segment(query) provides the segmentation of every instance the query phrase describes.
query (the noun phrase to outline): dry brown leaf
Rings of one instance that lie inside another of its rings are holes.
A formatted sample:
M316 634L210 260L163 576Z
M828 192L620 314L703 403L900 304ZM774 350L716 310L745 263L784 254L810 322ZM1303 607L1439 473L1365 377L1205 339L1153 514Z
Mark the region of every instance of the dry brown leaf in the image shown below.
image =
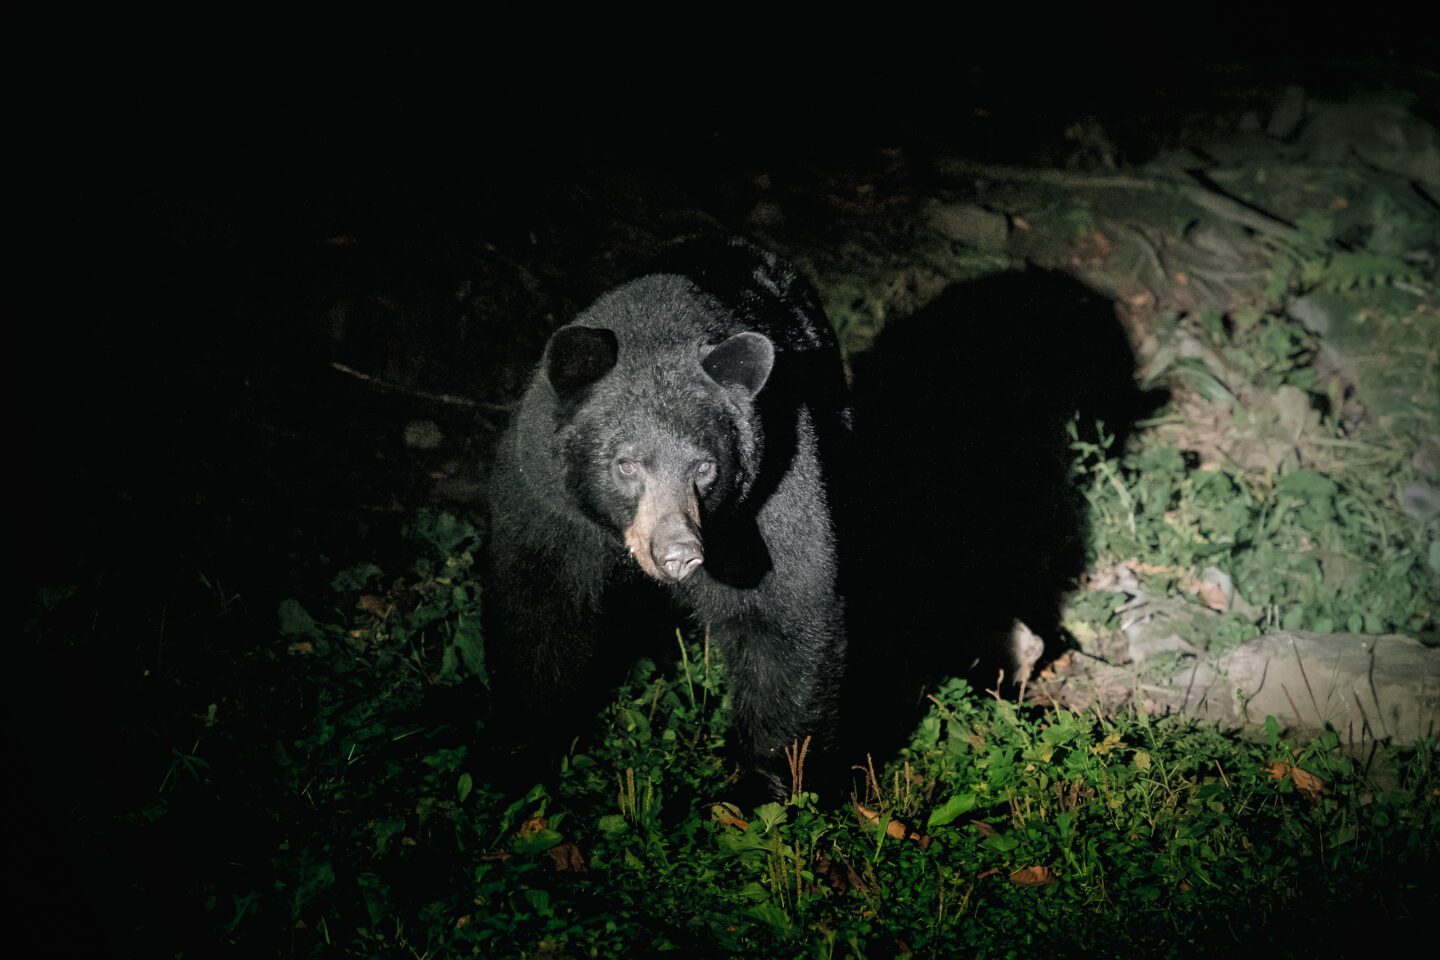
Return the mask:
M1146 563L1135 560L1129 560L1119 565L1127 568L1137 575L1170 574L1183 574L1184 572L1181 568L1165 565Z
M907 839L916 843L923 848L927 848L930 843L930 837L908 827L903 822L890 818L885 825L886 834L895 839ZM853 807L867 820L872 823L879 823L879 814L857 803Z
M977 875L977 880L984 879L991 876L1000 874L1000 869L991 867L983 871Z
M990 836L997 836L1001 833L996 827L986 822L978 820L970 820L970 825L974 827L981 836L989 837Z
M1193 588L1205 606L1218 612L1225 612L1229 606L1229 601L1221 585L1215 583L1192 580L1186 583L1187 589Z
M558 872L573 872L582 873L587 872L585 860L577 844L572 841L566 840L550 848L546 851L551 859L553 868Z
M1264 769L1276 779L1285 779L1288 775L1297 790L1309 800L1316 803L1321 797L1325 788L1324 781L1312 774L1298 767L1282 762L1277 762Z
M1049 866L1037 865L1020 868L1010 874L1009 879L1013 884L1021 886L1032 886L1045 885L1055 882L1057 878Z
M294 655L308 655L314 653L314 647L313 642L306 640L292 642L287 649L287 653Z
M1145 563L1132 559L1116 565L1128 569L1136 575L1153 575L1160 574L1176 578L1182 589L1189 593L1197 594L1204 605L1213 610L1224 613L1229 607L1229 599L1220 585L1201 580L1188 570L1180 567Z
M851 890L865 892L870 888L856 870L847 862L836 862L823 855L816 855L816 876L836 894L843 894Z
M533 817L523 822L517 831L518 836L523 838L531 836L545 828L546 825L543 819L539 817Z
M361 611L380 619L385 619L392 606L383 598L373 595L365 595L360 597L357 603L357 608Z
M1072 651L1066 651L1058 656L1043 668L1038 675L1040 679L1050 679L1056 676L1059 672L1064 670L1070 666L1074 659Z
M748 830L748 823L743 817L742 812L739 807L732 803L726 802L719 802L711 805L710 812L711 819L718 823L733 827L743 831Z

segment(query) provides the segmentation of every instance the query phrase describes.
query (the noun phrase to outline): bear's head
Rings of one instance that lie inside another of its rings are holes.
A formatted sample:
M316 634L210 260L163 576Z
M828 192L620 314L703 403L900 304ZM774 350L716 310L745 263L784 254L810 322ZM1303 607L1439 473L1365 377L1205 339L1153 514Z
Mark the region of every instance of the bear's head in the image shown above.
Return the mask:
M556 396L556 438L565 463L567 489L583 513L622 542L645 573L667 584L685 580L704 564L703 526L744 500L758 469L762 439L755 399L771 376L776 348L768 337L753 331L738 332L718 342L620 339L614 330L578 323L557 330L547 347L543 373Z

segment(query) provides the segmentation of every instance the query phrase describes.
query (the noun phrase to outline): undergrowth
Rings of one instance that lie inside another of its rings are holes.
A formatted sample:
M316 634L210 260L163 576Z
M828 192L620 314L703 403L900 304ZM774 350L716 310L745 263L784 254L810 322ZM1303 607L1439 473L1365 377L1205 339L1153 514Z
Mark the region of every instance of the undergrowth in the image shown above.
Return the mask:
M1344 755L1335 734L1293 743L1274 725L1256 742L1178 720L1045 709L974 694L959 680L940 688L908 746L890 766L865 768L854 798L805 794L745 811L722 802L729 772L720 757L726 733L723 667L700 640L679 635L673 665L640 661L597 721L564 758L553 786L502 793L483 749L483 660L474 644L473 530L446 515L427 514L414 527L420 559L399 579L366 565L335 577L333 602L322 613L287 600L268 656L299 674L307 708L299 725L243 750L220 745L255 732L210 716L204 753L235 758L236 769L187 760L145 815L161 822L191 794L245 787L273 818L248 851L249 867L192 876L212 938L245 955L572 957L697 956L832 957L1073 955L1210 956L1260 949L1278 956L1313 954L1358 922L1385 926L1436 906L1431 876L1440 844L1440 772L1433 742L1360 760Z

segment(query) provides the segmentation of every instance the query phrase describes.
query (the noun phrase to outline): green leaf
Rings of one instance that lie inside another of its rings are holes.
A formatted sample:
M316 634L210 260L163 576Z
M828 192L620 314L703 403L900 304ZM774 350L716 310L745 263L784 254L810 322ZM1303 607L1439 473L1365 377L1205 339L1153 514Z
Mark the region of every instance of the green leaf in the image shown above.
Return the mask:
M516 837L511 845L512 851L517 854L528 854L541 852L557 845L564 838L559 832L549 828L542 828L523 837Z
M291 637L313 639L321 639L323 636L316 622L298 601L292 597L281 601L278 608L279 627L282 634Z
M553 911L549 894L546 890L528 889L524 891L525 898L538 915L544 917L553 916Z
M932 812L927 821L928 827L932 828L946 825L952 822L958 817L974 808L977 802L977 796L972 792L966 792L953 796L941 806Z
M384 570L373 563L362 563L346 569L335 575L330 584L331 588L337 592L348 594L360 592L373 579L382 575Z
M1338 487L1334 481L1311 470L1302 469L1290 472L1281 478L1277 484L1277 488L1280 492L1295 496L1308 502L1322 501L1334 497L1338 491Z
M459 777L457 785L457 792L459 801L463 803L470 794L473 787L473 783L472 776L469 772L465 772Z
M778 932L783 934L789 932L791 927L790 918L782 909L770 903L754 905L746 910L747 914L768 924Z
M762 823L762 833L768 832L776 826L785 822L786 818L786 810L780 803L770 802L755 808L755 815Z

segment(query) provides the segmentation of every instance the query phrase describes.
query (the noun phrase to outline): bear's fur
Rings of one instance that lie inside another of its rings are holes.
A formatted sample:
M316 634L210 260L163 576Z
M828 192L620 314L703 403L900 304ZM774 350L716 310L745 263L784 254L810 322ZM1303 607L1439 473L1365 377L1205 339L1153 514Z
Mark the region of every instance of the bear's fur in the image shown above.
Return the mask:
M648 274L606 293L552 337L500 447L492 482L486 613L496 716L515 724L555 726L598 657L607 618L626 619L637 603L665 602L646 585L658 584L711 635L728 669L738 750L757 787L778 797L790 788L784 749L811 736L810 754L819 760L837 737L836 707L847 649L832 504L850 417L838 345L811 286L783 261L741 240L700 238L672 248Z

